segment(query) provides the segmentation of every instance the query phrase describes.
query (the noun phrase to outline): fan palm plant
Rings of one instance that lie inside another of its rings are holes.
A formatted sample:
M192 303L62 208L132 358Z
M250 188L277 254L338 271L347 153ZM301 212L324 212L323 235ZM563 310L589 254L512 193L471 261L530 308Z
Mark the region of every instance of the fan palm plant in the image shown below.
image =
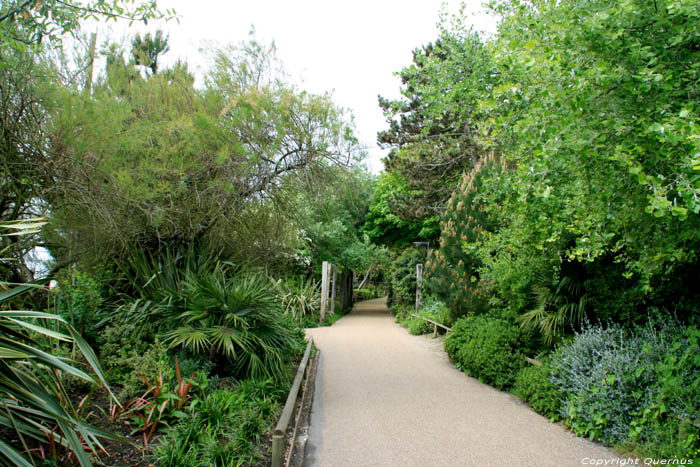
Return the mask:
M589 300L588 296L585 292L581 283L569 277L564 277L557 281L553 281L541 275L535 281L532 287L532 291L535 303L535 307L521 315L519 319L522 329L538 329L546 344L552 344L556 335L561 334L568 325L581 325Z
M11 444L8 440L0 440L0 463L23 466L31 466L29 455L30 447L39 444L52 444L60 446L83 466L91 465L87 452L100 447L99 437L120 439L115 436L87 425L78 414L64 388L63 379L68 375L90 383L107 387L98 360L90 347L74 328L57 315L32 311L0 310L0 425L16 434L16 442ZM82 370L76 361L52 355L49 350L56 341L73 345L86 362L92 374ZM1 231L15 235L36 232L44 222L40 219L18 223L0 223ZM18 294L32 288L26 285L12 288L0 295L0 306ZM5 288L9 284L0 283Z
M282 378L284 365L289 355L299 350L300 342L291 328L285 323L274 287L263 275L240 273L231 276L219 271L190 277L188 281L188 307L175 320L174 329L166 334L166 341L172 346L182 345L194 352L209 355L219 371L231 369L234 377Z

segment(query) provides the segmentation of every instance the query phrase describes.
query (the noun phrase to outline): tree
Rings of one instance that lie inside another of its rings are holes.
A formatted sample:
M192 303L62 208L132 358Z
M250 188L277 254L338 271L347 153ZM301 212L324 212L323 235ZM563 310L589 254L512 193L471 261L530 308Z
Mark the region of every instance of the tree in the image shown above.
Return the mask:
M443 26L441 35L435 42L413 51L413 64L399 72L403 86L401 91L403 98L395 101L379 98L379 103L387 118L390 128L377 134L380 145L393 148L384 162L387 171L406 181L408 188L402 197L396 199L392 209L400 218L424 220L432 218L435 223L463 171L470 169L480 157L479 124L483 118L477 101L497 80L493 62L485 45L478 34L460 27L449 31Z
M484 184L491 174L502 174L504 169L502 161L492 155L481 159L473 170L465 174L447 204L446 210L440 224L441 228L439 248L433 249L426 265L425 277L427 287L449 306L453 320L469 312L482 312L486 310L487 288L480 278L481 261L479 251L485 236L497 232L499 227L498 218L493 215L493 209L484 209L497 204L498 199L489 199Z
M300 234L307 242L300 244L299 255L311 258L312 265L317 269L324 260L339 265L343 270L364 271L383 262L386 256L384 249L370 242L369 237L364 234L363 228L370 200L374 178L363 168L357 167L352 169L337 168L327 171L323 182L299 191L299 205L305 206L295 224L299 228Z
M404 200L409 194L407 183L397 174L384 172L374 184L372 191L372 197L362 230L375 243L392 247L408 247L413 241L436 238L439 228L435 217L430 217L425 220L405 219L395 215L397 200Z
M19 49L38 45L47 40L57 46L61 45L61 37L65 34L73 34L79 29L82 22L92 19L143 21L145 25L149 20L162 19L172 19L175 15L175 10L167 9L163 12L157 9L156 0L135 3L131 1L117 0L111 2L96 0L86 2L57 0L4 0L0 5L0 47L9 47Z
M48 70L27 54L12 50L0 51L1 61L8 66L0 66L0 222L16 221L42 215L46 209L42 200L43 192L53 181L48 169L50 158L45 147L46 129L46 113L45 90L51 83ZM3 264L0 268L0 280L18 283L33 280L33 273L26 264L25 257L37 242L37 233L29 235L0 237L0 250L12 244L13 262Z
M324 165L344 165L353 162L356 141L341 109L334 106L329 96L310 95L288 84L279 72L273 48L254 41L216 51L205 89L195 89L190 75L182 64L147 77L134 76L119 53L110 61L104 81L95 86L93 96L63 90L58 97L60 113L55 115L51 140L56 157L56 174L62 181L51 193L51 202L55 207L54 232L62 247L57 256L80 253L94 260L107 255L118 255L135 246L152 248L164 243L186 243L203 237L239 260L267 264L274 256L290 249L293 233L289 220L297 208L286 194L287 180L306 177Z
M150 33L146 33L142 38L139 33L132 39L132 55L135 62L138 65L144 66L150 69L152 74L156 74L158 70L158 60L159 56L165 53L169 50L168 40L168 36L163 37L162 31L158 30L152 37Z

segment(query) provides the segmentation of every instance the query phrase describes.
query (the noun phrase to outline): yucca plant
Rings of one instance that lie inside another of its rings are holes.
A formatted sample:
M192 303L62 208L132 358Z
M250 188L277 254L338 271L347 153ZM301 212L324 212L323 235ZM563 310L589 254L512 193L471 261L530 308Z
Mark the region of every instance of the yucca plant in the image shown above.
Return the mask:
M521 315L519 319L522 328L538 330L546 344L552 344L555 337L563 332L566 326L580 325L584 317L589 299L580 282L566 276L557 281L553 281L541 275L535 281L532 287L532 291L535 303L535 307Z
M166 334L166 341L173 347L181 345L196 353L208 355L219 372L229 370L235 377L273 378L280 379L283 375L284 364L289 355L299 350L300 343L293 331L285 322L273 284L265 277L259 274L239 272L232 276L219 271L190 277L187 285L188 303L187 309L174 318L174 329Z
M311 278L307 279L301 279L299 285L293 284L283 280L278 280L277 285L278 293L285 313L290 314L295 321L301 326L305 317L309 317L320 312L320 304L321 300L320 291L320 284Z
M83 466L92 465L87 452L94 452L101 447L99 438L120 439L115 436L86 424L70 400L63 384L65 377L69 376L108 388L97 359L91 348L75 329L57 315L32 311L1 310L0 315L0 425L16 434L16 442L12 444L7 440L0 440L0 458L4 464L23 466L33 466L30 451L38 445L53 445L70 454L60 461L67 464L71 458ZM52 355L49 350L57 342L74 346L76 353L83 357L92 374L82 370L76 361ZM8 229L12 235L36 232L43 224L43 219L18 223L0 223L0 235L7 235ZM11 289L0 295L0 306L18 294L32 288L26 285Z

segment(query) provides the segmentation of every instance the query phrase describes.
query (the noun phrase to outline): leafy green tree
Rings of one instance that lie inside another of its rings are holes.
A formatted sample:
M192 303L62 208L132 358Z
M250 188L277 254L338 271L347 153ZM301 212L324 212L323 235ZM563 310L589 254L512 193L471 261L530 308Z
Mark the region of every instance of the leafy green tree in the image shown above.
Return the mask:
M62 182L50 192L54 213L54 233L63 249L54 251L58 257L79 254L93 259L120 254L137 244L151 249L163 243L185 243L202 238L223 249L232 258L266 264L293 246L295 232L289 220L300 207L290 202L286 190L292 177L309 178L320 166L345 165L353 162L356 143L343 111L332 104L329 96L310 95L285 82L274 55L274 48L253 41L215 52L205 89L194 89L192 78L183 64L144 78L134 74L118 53L109 61L106 77L94 87L93 96L65 89L57 94L52 129L52 151L57 155L55 174Z
M20 49L40 44L46 40L56 45L60 45L62 35L75 33L79 29L82 22L92 19L143 21L146 25L149 20L174 18L175 10L167 9L163 12L157 9L156 1L137 2L118 0L110 2L102 0L95 0L86 2L55 0L4 0L0 5L0 47L10 47Z
M339 265L343 269L355 271L365 271L384 262L387 257L383 248L371 242L369 237L364 233L363 228L369 205L374 178L363 168L357 167L353 169L338 168L326 172L324 182L316 184L312 187L306 185L306 189L298 192L300 197L298 204L306 206L296 224L306 242L300 245L299 255L309 257L311 266L318 270L323 260Z
M372 198L361 230L375 243L392 247L406 247L414 241L436 238L439 229L436 218L433 216L421 221L413 219L407 220L395 214L397 199L404 199L410 195L406 182L397 174L384 172L374 184Z
M503 18L495 44L502 81L483 102L483 108L499 112L492 136L501 142L505 156L516 166L509 181L512 188L502 208L510 223L501 235L505 249L515 250L518 243L525 243L560 263L564 261L590 263L611 257L626 266L626 277L637 277L650 289L655 277L670 275L682 264L697 264L699 221L697 199L697 115L695 110L698 94L697 39L692 31L700 13L694 2L615 2L600 0L583 2L541 2L525 5L518 2L498 2L495 6Z

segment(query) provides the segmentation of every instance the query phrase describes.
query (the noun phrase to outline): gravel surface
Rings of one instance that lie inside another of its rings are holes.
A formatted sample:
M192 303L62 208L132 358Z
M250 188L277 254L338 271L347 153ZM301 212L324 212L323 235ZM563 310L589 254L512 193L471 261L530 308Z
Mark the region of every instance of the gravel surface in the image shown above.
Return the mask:
M559 466L594 465L598 459L611 461L618 458L614 452L575 436L562 427L537 414L514 397L483 384L452 367L440 341L426 336L413 336L393 321L383 299L360 302L351 313L330 327L308 330L321 352L311 418L310 432L305 451L305 466Z

